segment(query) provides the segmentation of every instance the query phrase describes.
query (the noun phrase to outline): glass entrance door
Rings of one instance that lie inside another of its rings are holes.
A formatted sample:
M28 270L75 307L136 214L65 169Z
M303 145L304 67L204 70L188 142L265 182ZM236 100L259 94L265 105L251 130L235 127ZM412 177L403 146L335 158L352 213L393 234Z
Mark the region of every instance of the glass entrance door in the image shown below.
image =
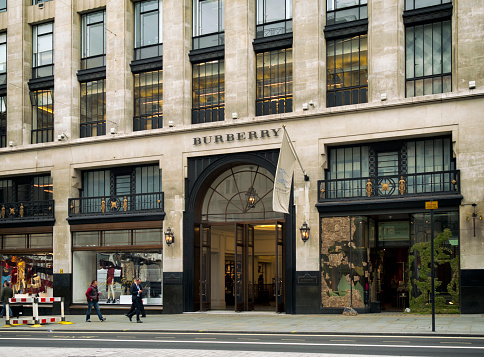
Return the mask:
M276 264L275 269L275 292L276 312L284 312L284 272L283 265L284 267L283 244L283 222L276 222L275 227L275 260Z
M207 311L211 309L211 286L210 282L211 272L211 226L201 224L200 227L200 285L199 289L200 293L200 311Z
M250 311L254 309L254 255L254 226L246 224L235 223L235 311Z

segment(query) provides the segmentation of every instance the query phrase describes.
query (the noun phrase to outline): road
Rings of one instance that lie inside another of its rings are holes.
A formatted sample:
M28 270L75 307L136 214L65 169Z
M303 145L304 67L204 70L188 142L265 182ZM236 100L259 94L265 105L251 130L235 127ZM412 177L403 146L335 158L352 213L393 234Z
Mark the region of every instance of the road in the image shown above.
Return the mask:
M18 355L39 357L74 356L145 356L157 350L155 355L174 356L245 356L313 356L440 356L484 356L484 337L471 337L387 335L289 334L181 333L141 332L127 331L103 332L35 331L1 330L0 335L0 356L14 357Z

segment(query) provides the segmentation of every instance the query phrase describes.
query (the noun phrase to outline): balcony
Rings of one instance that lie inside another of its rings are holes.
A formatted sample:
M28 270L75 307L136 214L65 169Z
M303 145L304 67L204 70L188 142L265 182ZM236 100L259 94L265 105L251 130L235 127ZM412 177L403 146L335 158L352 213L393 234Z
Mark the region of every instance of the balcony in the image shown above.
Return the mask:
M164 206L164 192L157 192L155 193L148 193L112 196L104 196L77 198L69 198L68 203L68 220L70 224L99 223L121 221L161 220L165 217Z
M422 201L432 200L446 202L451 206L462 199L460 193L460 171L456 170L450 171L444 171L399 175L377 176L342 179L318 180L318 202L316 206L320 212L334 210L336 206L342 207L346 206L345 210L349 210L351 204L353 209L380 209L411 207L420 207Z
M54 200L46 200L42 201L34 201L10 202L0 203L0 227L14 227L19 226L23 227L28 226L38 226L53 225L55 221L54 214Z

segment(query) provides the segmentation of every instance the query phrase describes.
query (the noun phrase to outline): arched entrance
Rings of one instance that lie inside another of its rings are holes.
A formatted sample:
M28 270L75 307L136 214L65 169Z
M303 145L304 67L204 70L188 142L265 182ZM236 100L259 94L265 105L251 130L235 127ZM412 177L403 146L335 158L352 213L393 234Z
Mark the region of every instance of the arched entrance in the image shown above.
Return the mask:
M272 194L274 176L266 169L256 164L235 164L227 167L208 185L201 196L201 210L198 215L200 222L196 222L194 228L194 267L195 275L194 288L195 310L225 309L239 311L263 310L280 312L284 310L284 273L283 238L284 214L272 211Z

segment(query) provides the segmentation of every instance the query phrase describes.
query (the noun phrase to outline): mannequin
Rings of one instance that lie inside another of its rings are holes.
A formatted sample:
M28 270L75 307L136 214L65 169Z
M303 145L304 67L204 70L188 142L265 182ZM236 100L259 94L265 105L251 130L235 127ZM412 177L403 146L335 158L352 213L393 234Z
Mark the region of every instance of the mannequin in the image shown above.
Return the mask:
M36 272L33 276L32 281L32 290L33 294L39 294L41 286L41 280L40 275L39 277L37 273Z
M24 261L21 259L20 258L17 264L17 268L19 287L19 292L20 290L20 289L25 290L26 286L26 280L25 282L26 276L25 266L26 267L25 261Z
M108 290L108 298L107 303L111 303L109 302L115 303L114 283L114 278L115 268L112 266L111 265L108 269L107 276L107 280L106 282ZM111 297L112 294L112 299Z

